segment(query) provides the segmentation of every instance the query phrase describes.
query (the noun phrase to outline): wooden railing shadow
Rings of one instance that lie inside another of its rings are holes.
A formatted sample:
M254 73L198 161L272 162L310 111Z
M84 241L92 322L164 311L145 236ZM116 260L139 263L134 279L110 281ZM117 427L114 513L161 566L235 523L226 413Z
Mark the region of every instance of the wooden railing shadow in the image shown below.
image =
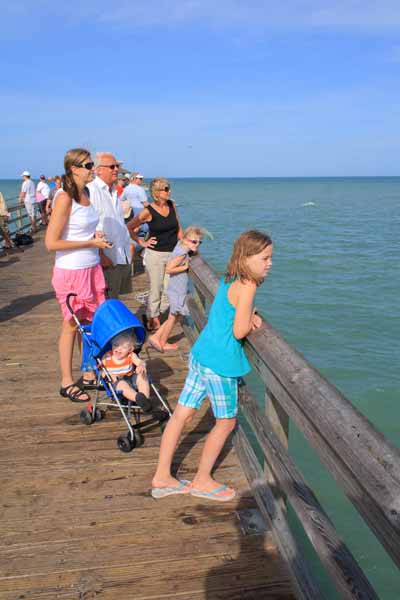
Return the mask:
M274 330L264 319L262 326L245 340L245 348L253 367L265 384L265 413L260 407L245 385L240 385L240 408L263 453L264 467L260 464L242 426L238 428L234 442L241 464L262 514L271 527L277 545L287 565L297 597L319 599L324 597L308 565L288 524L286 506L289 502L336 589L342 598L372 599L378 596L288 452L289 418L292 420L358 511L395 563L400 566L400 452L330 383ZM192 344L206 322L206 307L212 302L220 281L214 270L198 255L191 262L190 275L195 285L195 294L188 300L192 319L184 324L184 331Z

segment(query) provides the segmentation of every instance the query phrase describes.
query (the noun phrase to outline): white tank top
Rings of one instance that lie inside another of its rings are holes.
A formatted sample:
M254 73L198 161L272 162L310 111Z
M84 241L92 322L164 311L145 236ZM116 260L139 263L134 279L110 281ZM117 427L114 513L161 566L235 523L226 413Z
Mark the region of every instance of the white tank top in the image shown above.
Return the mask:
M67 224L62 232L61 239L69 241L84 241L92 239L94 237L99 219L98 215L92 204L85 206L78 203L73 199L70 216ZM65 251L56 251L55 264L58 268L75 270L96 266L100 261L98 248L84 248ZM59 190L56 194L53 201L55 204L58 193L63 190Z

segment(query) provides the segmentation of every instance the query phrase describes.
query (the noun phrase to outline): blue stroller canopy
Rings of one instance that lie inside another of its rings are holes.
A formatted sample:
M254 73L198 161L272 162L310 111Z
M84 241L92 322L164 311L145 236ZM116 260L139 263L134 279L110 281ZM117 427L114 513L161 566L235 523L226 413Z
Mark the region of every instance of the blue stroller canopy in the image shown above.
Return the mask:
M144 343L145 337L145 330L142 323L127 307L124 303L119 300L112 299L104 302L97 309L94 315L91 327L91 341L93 346L92 350L94 358L99 357L111 349L111 339L123 332L133 329L136 337L140 346Z

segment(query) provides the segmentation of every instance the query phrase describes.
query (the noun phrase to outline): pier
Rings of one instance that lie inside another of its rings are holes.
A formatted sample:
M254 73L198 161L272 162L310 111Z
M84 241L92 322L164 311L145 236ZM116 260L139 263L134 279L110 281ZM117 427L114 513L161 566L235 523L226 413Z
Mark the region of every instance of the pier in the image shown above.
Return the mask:
M232 442L226 446L217 464L216 477L238 488L238 498L228 503L204 502L186 495L174 496L156 501L149 494L151 478L156 466L161 433L158 424L144 434L144 444L126 455L117 448L116 438L127 429L118 413L108 413L103 421L86 426L80 422L79 413L84 404L74 404L58 395L59 377L57 346L61 315L50 284L54 255L45 251L42 234L38 234L32 247L26 247L24 253L7 253L0 256L0 316L1 338L0 367L1 392L0 449L1 474L0 563L0 600L44 599L87 600L143 599L220 600L291 599L295 597L290 579L290 569L259 509ZM181 348L175 352L159 354L145 344L142 352L156 386L173 408L184 382L192 332L176 330ZM186 432L177 454L175 464L181 477L192 478L212 418L205 408ZM139 316L145 308L139 299L147 287L146 275L140 274L134 277L134 293L121 298ZM238 437L243 449L246 445L240 431ZM265 499L262 485L257 492Z

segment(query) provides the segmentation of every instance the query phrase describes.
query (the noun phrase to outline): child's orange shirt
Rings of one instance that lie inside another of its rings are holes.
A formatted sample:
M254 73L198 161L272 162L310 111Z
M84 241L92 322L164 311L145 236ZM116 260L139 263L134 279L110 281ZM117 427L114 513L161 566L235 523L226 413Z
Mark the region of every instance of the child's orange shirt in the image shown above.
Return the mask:
M112 352L107 352L102 359L102 363L106 368L112 377L119 379L126 376L131 376L135 371L135 366L132 360L132 353L128 354L123 360L117 363L114 359Z

